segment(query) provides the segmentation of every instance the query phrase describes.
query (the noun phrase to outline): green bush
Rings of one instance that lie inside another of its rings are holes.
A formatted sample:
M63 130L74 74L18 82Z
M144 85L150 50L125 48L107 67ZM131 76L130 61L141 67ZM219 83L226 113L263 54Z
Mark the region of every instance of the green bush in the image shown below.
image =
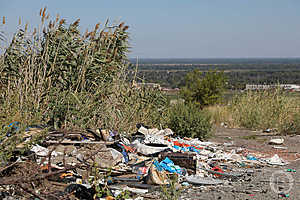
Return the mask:
M200 109L197 105L190 103L185 104L183 103L178 103L176 104L171 106L169 112L168 127L172 129L175 133L177 135L183 137L190 137L203 139L209 136L212 130L212 126L211 117L209 113L205 111Z

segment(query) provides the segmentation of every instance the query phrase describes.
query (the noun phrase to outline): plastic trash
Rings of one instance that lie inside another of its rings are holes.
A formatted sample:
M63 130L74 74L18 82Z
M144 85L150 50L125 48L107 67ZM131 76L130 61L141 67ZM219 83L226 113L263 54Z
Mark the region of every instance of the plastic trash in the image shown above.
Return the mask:
M112 148L107 148L109 149L114 160L121 160L123 158L123 154L116 150Z
M31 148L31 152L32 151L38 156L48 156L49 152L50 151L46 148L36 144L37 145L35 145ZM51 156L58 156L59 153L58 153L54 151L52 151ZM63 154L61 153L60 153L61 155Z
M286 172L296 172L296 170L292 169L287 169Z
M180 166L174 164L172 160L171 160L167 157L162 161L160 162L160 166L165 170L169 172L174 173L183 174L183 171Z
M215 185L225 183L222 180L210 178L211 177L207 177L191 176L187 176L186 178L187 182L192 184L199 185Z
M93 197L95 193L96 192L94 188L90 187L91 188L87 188L86 186L78 184L71 184L65 188L65 192L68 193L73 193L75 196L76 197L80 199L91 200L93 200Z
M143 126L141 126L138 130L138 132L144 134L145 135L149 134L149 133L148 129Z
M280 166L285 165L288 164L282 160L276 153L274 156L267 161L269 163L267 164L276 165L282 165Z
M257 158L251 155L247 155L247 159L250 160L259 160Z
M145 143L154 144L168 144L168 141L164 140L164 136L163 135L147 134L145 137L144 141Z
M8 125L8 126L10 129L11 130L7 132L6 136L9 137L14 133L18 132L20 129L19 125L20 127L20 122L13 122Z
M289 196L289 194L285 194L284 192L280 192L278 195L281 197L283 197L288 198Z
M143 194L148 193L148 189L146 189L132 188L127 186L122 189L125 190L126 190L133 193L138 194Z
M103 140L106 141L113 141L112 134L114 133L112 131L108 130L101 129L100 132Z
M147 156L161 152L166 150L170 148L169 147L165 145L148 145L140 143L138 140L136 140L132 143L136 149L137 152Z
M216 172L223 173L224 173L222 169L220 167L216 166L211 169L211 170ZM220 177L218 176L222 176L219 174L215 174L215 176Z
M288 147L280 146L273 146L274 149L281 149L285 150L289 148Z
M132 170L132 172L142 175L145 174L147 174L148 168L149 167L133 167Z
M153 163L157 170L161 172L162 170L163 172L163 168L162 168L157 160L154 160Z
M141 180L148 172L148 170L149 168L145 166L143 167L139 167L137 166L132 168L132 172L137 174L137 176L138 180Z
M187 186L191 185L187 182L182 182L182 184L181 182L182 186Z
M271 139L269 142L269 144L274 145L280 145L284 143L284 139Z
M225 147L229 147L234 145L234 142L232 141L230 142L228 142L223 144Z
M117 144L119 148L120 147L122 150L122 152L121 152L124 158L124 162L127 163L128 163L129 159L129 157L123 145L119 144Z
M149 171L148 175L146 179L147 184L164 185L168 184L168 179L167 175L165 171L158 171L153 163L152 163L149 169Z

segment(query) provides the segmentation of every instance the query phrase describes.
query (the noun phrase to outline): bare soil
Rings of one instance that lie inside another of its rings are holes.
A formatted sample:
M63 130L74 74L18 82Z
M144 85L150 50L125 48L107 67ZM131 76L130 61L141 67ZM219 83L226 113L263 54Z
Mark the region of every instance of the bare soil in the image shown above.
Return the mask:
M184 189L181 196L181 199L197 199L209 200L220 199L229 200L236 199L240 200L267 199L300 199L300 135L280 136L276 135L273 133L264 133L260 131L253 131L241 129L237 129L217 128L215 135L208 141L233 144L228 146L228 150L241 147L248 150L251 154L260 156L261 157L271 157L275 154L279 154L279 157L290 163L285 166L264 166L260 168L254 167L245 169L251 172L236 180L225 180L225 184L217 186L199 186L201 187L190 186ZM276 149L271 145L269 144L269 140L275 138L284 138L284 142L282 146L287 147L287 149ZM287 172L287 169L292 169L297 171L295 172ZM286 196L280 194L282 191Z

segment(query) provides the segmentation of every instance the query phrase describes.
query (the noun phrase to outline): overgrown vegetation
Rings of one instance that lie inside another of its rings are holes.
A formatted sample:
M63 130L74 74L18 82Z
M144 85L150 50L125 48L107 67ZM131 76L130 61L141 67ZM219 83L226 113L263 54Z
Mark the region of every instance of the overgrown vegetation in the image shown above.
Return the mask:
M0 57L0 127L6 127L12 122L16 121L20 122L20 128L17 133L23 132L28 125L37 124L45 124L50 127L66 129L78 129L82 130L89 127L98 127L129 133L135 130L136 123L142 123L156 127L160 124L167 100L158 90L143 88L136 88L127 78L127 68L128 64L127 53L129 49L128 40L128 27L121 23L111 24L107 21L102 26L99 22L92 31L87 31L82 35L79 30L79 19L69 25L57 15L52 21L45 8L40 10L41 24L30 31L28 23L20 27L7 47L2 46L4 53ZM11 137L0 144L1 152L10 144L13 150L17 142ZM1 128L1 137L6 137L6 129ZM10 139L12 143L6 143Z
M299 97L295 97L288 95L288 93L278 88L274 90L262 91L249 91L239 95L235 96L231 101L229 106L223 106L215 107L214 109L210 108L210 110L213 114L215 122L223 122L227 123L230 127L242 127L251 129L264 130L269 128L274 129L281 133L293 134L300 133L299 118L300 120L300 112Z
M178 188L178 176L175 174L173 174L168 176L168 180L169 184L167 185L162 185L160 189L161 189L160 194L161 199L166 200L178 200L180 197L182 190Z
M188 137L199 138L201 139L206 138L210 135L212 130L212 126L211 117L209 113L199 108L200 107L193 103L178 103L176 104L171 106L169 112L169 117L168 126L173 130L174 130L177 135L183 137Z

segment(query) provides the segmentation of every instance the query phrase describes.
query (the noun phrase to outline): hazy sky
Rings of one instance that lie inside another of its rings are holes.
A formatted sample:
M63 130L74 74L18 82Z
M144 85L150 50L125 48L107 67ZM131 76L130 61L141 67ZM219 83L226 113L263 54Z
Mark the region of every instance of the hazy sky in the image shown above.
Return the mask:
M50 15L54 16L58 13L70 23L80 17L82 30L92 27L98 22L103 22L107 19L125 21L130 27L130 43L132 47L129 57L158 58L197 58L232 57L300 57L300 0L294 0L150 0L51 0L0 0L0 16L7 16L7 25L1 29L12 35L20 17L31 24L39 24L39 9L47 5Z

